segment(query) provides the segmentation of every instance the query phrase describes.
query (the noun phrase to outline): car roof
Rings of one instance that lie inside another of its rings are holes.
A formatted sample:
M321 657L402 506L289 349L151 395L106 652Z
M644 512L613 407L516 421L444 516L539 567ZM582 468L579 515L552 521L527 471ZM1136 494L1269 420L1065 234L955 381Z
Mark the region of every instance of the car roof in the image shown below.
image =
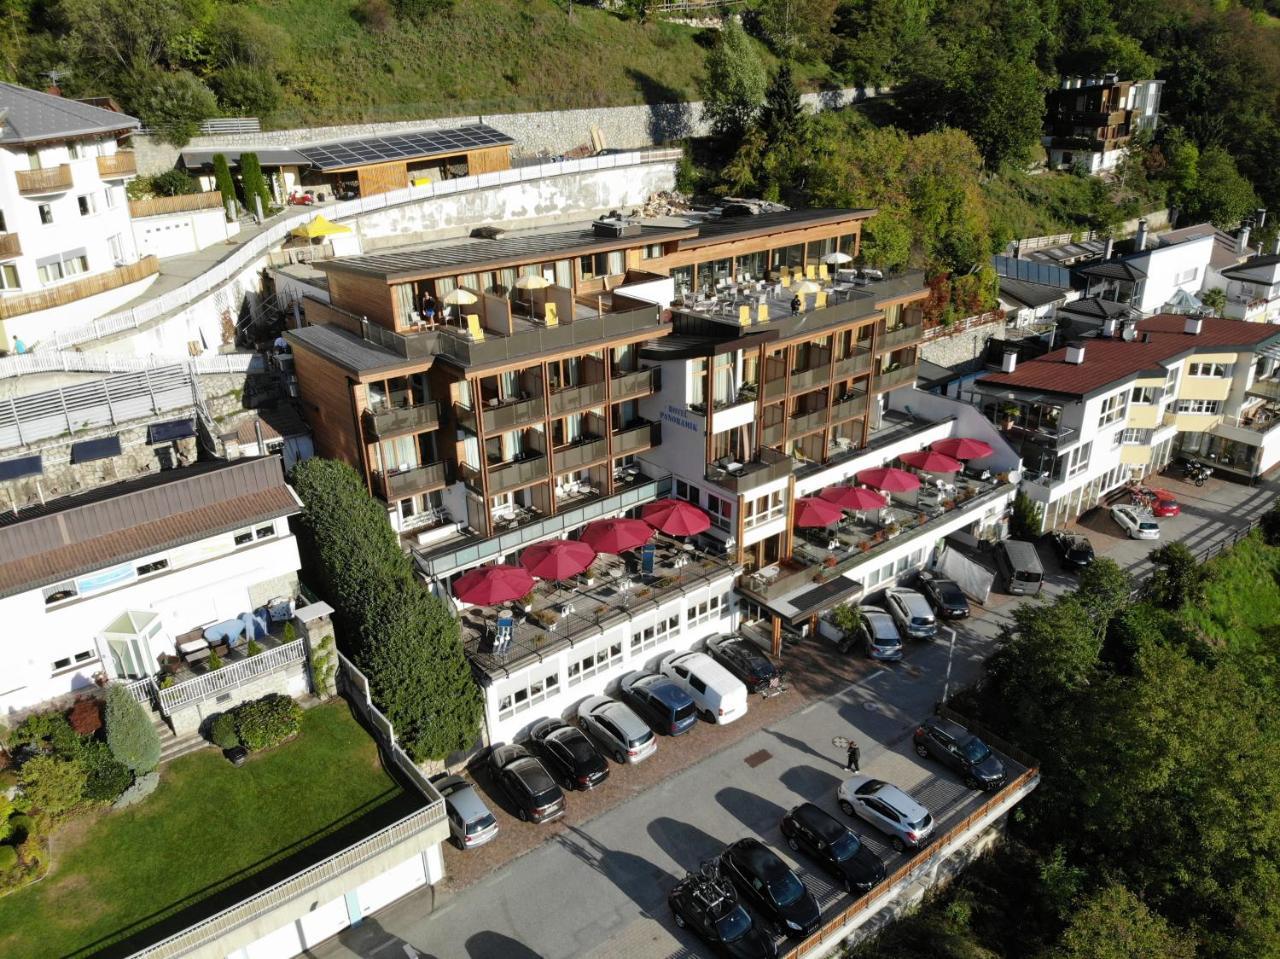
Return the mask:
M828 843L832 843L843 837L847 830L845 826L824 810L813 803L803 803L794 808L791 813L792 817L803 824Z
M748 869L766 881L774 881L791 872L790 868L771 850L756 838L748 837L734 843L732 848L734 857Z
M602 702L597 703L593 701L588 704L588 713L597 714L609 719L618 725L625 734L632 735L648 729L647 725L624 703L604 697L598 697Z
M938 717L929 717L922 725L940 729L958 742L966 742L975 736L967 728L954 721Z
M648 673L639 677L632 682L632 686L642 686L650 692L653 696L670 705L682 705L691 700L684 688L668 676L658 673Z
M906 588L893 588L885 592L896 597L909 607L914 606L918 609L929 609L931 615L931 610L923 594L915 590Z
M873 795L906 816L910 820L915 820L928 814L928 810L901 789L889 783L875 780L869 782L880 782L879 786L873 791L862 795Z
M530 754L522 746L512 743L498 745L493 747L491 757L493 764L500 766L505 766L521 758L527 758Z
M739 680L723 666L706 654L701 652L690 652L668 659L667 663L672 665L679 664L698 674L703 680L708 680L717 685L727 685L740 684Z
M489 811L472 785L459 779L462 785L446 797L446 801L457 813L466 822L474 821L489 815Z

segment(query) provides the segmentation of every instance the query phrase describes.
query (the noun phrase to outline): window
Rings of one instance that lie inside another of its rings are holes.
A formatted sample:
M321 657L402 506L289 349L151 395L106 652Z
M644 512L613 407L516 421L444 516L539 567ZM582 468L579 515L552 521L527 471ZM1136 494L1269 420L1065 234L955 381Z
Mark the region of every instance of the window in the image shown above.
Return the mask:
M255 531L255 538L258 540L269 538L275 535L275 529L274 525L268 525L257 528Z
M707 509L713 525L721 529L729 532L733 531L731 522L732 506L729 500L707 493Z
M549 672L535 672L522 679L516 679L514 686L508 686L508 691L500 696L498 705L499 717L504 719L526 710L550 697L559 694L559 676L558 671L553 670Z
M71 160L76 160L82 158L81 146L80 144L73 142L68 144L68 158Z
M1218 414L1221 410L1221 401L1215 400L1193 399L1185 399L1178 401L1175 409L1177 413L1204 414Z
M234 544L237 546L247 545L253 541L253 536L252 532L247 530L234 535Z
M1174 281L1176 285L1180 285L1193 282L1198 278L1199 272L1198 267L1192 267L1177 274Z
M1146 405L1154 404L1157 400L1159 392L1159 387L1134 387L1131 392L1130 400L1131 404Z
M1106 398L1102 404L1097 427L1101 429L1119 421L1124 414L1126 406L1125 404L1126 394L1122 391Z
M4 264L0 266L0 289L4 289L8 290L20 288L20 284L19 277L16 266L12 264Z
M697 604L688 607L686 617L686 628L693 628L709 622L720 615L721 601L721 596L714 596Z
M680 619L678 615L674 615L666 619L659 620L656 624L637 631L632 634L629 653L634 654L647 650L665 641L679 631Z
M95 211L92 194L77 196L77 201L81 217L92 215Z
M1224 364L1216 363L1193 362L1188 364L1188 375L1194 377L1203 377L1220 378L1226 376L1226 368Z
M124 258L122 239L121 234L115 234L108 238L109 251L114 263L119 264L123 262Z
M161 559L140 565L136 568L136 572L139 577L145 576L168 568L169 564L168 559Z
M74 583L70 581L43 588L43 592L45 605L51 605L72 598L76 597L78 593Z
M1128 428L1123 431L1122 436L1122 444L1127 446L1138 445L1146 445L1150 443L1153 430L1143 429Z
M87 255L83 249L79 249L62 253L56 256L41 259L37 262L38 274L42 282L47 284L56 281L88 271Z
M97 658L94 650L86 650L74 654L73 656L65 657L53 662L51 670L55 673L91 661Z
M50 225L54 222L50 204L46 203L40 203L38 209L41 223L45 225Z
M642 259L657 259L662 257L663 253L663 246L660 242L655 244L649 244L643 247L642 252Z
M602 638L573 651L572 655L577 657L569 663L567 674L568 685L572 686L597 673L604 672L622 662L622 642L618 640L606 640Z
M779 518L785 514L785 498L782 491L776 491L770 495L759 497L753 500L748 500L744 506L744 527L749 528L769 522Z
M1083 444L1059 456L1055 476L1056 480L1078 475L1087 469L1092 447L1092 441Z
M105 204L108 209L113 209L119 204L118 195L116 189L108 185L104 190L104 196Z

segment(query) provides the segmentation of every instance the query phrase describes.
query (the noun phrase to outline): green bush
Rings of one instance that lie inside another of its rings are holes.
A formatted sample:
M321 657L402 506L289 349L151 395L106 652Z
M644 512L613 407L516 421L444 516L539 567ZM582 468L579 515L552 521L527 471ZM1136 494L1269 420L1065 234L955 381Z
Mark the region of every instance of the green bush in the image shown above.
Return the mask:
M20 783L25 797L33 809L48 820L59 820L80 805L84 797L85 771L83 764L77 759L68 760L53 756L38 756L23 764Z
M28 815L18 814L10 817L7 821L8 833L7 841L16 846L22 844L31 834L33 830L32 820Z
M160 751L159 736L146 711L122 685L111 685L108 690L105 718L108 745L115 758L137 774L149 772L158 766Z
M1280 546L1280 503L1277 503L1272 509L1263 515L1260 520L1260 525L1264 542L1269 546Z
M240 740L237 732L235 710L222 713L215 717L210 726L209 733L209 739L216 745L223 749L230 749L240 745Z
M77 737L66 716L59 712L48 712L30 715L15 727L10 737L12 746L31 745L45 751L65 752Z
M274 111L280 101L281 89L274 75L268 70L246 64L232 64L218 71L212 78L212 85L225 112L236 115L262 117Z
M152 194L159 197L168 197L193 194L201 192L200 184L184 171L177 169L171 169L147 178L147 183Z
M120 796L133 782L133 773L114 757L106 744L100 741L93 741L85 744L81 757L85 772L85 779L83 791L85 798L95 801L111 803Z
M13 846L5 845L0 845L0 873L9 871L18 865L18 858L17 851Z
M228 202L235 204L236 200L236 194L234 182L225 154L219 153L213 156L212 163L216 185L221 194L224 209Z
M260 750L276 745L299 732L302 710L290 697L279 694L271 694L261 699L242 704L234 710L237 733L241 744L251 750Z
M185 146L199 131L201 122L217 113L217 103L214 94L198 77L186 70L171 71L151 68L135 72L127 83L130 107L158 140L179 148Z
M253 657L258 655L263 652L263 647L255 640L251 639L248 643L245 651L247 657Z
M220 670L224 665L223 661L215 650L211 650L209 656L206 661L208 669L212 671Z
M272 199L268 186L262 172L260 161L256 153L246 152L241 155L240 160L241 181L243 189L245 206L251 211L255 211L254 198L260 199L264 215L269 211Z

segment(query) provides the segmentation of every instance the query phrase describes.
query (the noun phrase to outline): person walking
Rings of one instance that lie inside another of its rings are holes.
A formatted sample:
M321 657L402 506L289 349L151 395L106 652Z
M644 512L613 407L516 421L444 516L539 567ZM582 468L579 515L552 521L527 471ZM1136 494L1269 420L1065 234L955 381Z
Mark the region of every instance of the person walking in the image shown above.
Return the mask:
M858 772L860 764L860 749L857 743L853 739L849 739L847 747L847 760L846 767L849 771Z

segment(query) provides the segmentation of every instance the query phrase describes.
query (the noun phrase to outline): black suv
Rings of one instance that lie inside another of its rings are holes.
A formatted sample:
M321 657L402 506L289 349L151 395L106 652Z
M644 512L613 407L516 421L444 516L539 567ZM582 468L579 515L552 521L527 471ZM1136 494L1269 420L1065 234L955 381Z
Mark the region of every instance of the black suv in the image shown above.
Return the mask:
M672 679L657 673L633 672L622 678L620 685L622 697L656 732L677 736L687 732L698 723L697 707L689 693Z
M914 746L917 754L923 758L933 756L960 773L969 788L994 791L1002 787L1008 779L1002 762L982 740L957 723L931 716L914 731Z
M921 571L917 576L917 584L939 616L946 619L956 619L969 617L970 612L969 602L959 585L951 579L945 578L928 571Z
M885 865L880 858L863 844L859 837L839 821L813 803L802 803L791 810L782 818L781 829L792 851L802 851L817 861L840 881L847 893L866 892L885 879Z
M516 807L520 819L536 823L548 822L564 814L565 808L564 794L540 762L521 746L509 744L493 747L489 760L496 782Z
M1083 535L1064 530L1054 530L1051 534L1051 540L1063 569L1083 570L1095 560L1095 553L1090 541Z
M815 933L821 923L820 909L814 896L791 868L756 838L744 838L730 845L720 856L721 869L739 891L781 934L793 939L802 940Z
M744 683L750 693L764 692L767 696L773 690L781 691L782 671L753 643L739 636L716 636L707 642L707 653L736 677Z
M548 769L570 789L589 790L603 783L609 776L608 765L582 731L557 719L550 718L539 721L532 728L529 736L542 755Z
M773 938L755 926L748 912L743 908L731 883L721 877L717 860L712 860L703 864L701 872L689 874L669 892L668 902L678 927L691 929L720 956L732 959L776 959L777 951Z

